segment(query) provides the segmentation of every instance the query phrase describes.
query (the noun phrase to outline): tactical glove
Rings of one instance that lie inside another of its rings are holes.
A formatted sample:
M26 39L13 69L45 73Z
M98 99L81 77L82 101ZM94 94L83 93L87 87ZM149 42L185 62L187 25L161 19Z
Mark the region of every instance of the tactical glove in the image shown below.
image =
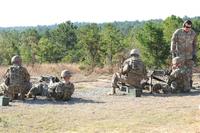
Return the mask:
M197 56L195 55L193 55L192 59L194 62L194 66L197 66Z

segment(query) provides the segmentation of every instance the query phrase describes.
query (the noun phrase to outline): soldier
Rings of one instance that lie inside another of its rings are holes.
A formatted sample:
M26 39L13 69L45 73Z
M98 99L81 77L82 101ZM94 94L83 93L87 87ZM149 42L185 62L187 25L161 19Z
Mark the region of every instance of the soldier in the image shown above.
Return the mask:
M195 31L191 29L192 27L192 22L190 20L186 20L183 24L183 28L177 29L173 34L171 41L171 52L173 57L174 57L178 56L182 58L184 62L184 64L188 69L189 67L189 77L188 77L190 81L191 89L192 87L192 69L194 62L192 62L196 59L197 47L197 37Z
M147 73L145 65L143 63L140 58L140 53L138 49L132 49L130 53L130 57L123 62L122 68L121 68L119 73L114 73L113 78L112 76L112 81L111 86L112 88L110 93L107 94L112 95L116 93L116 88L119 88L119 83L134 87L138 89L142 89L141 84L141 80L143 79L147 79Z
M183 59L180 57L176 57L172 59L172 64L173 64L172 68L172 72L169 77L168 82L169 85L171 85L172 92L189 92L190 90L190 79L188 77L190 76L189 73L190 70L184 65L184 59Z
M43 83L36 85L30 89L30 90L27 94L26 96L29 98L33 96L31 95L37 96L35 95L39 94L43 96L47 96L49 98L55 98L57 100L61 100L65 101L70 99L72 94L73 94L74 90L74 84L70 82L71 75L70 71L66 70L63 70L61 73L61 78L65 79L64 80L63 82L58 82L46 84L47 83Z
M21 100L24 100L24 97L27 92L28 92L31 87L30 79L30 75L25 67L22 66L22 61L20 57L20 56L17 55L12 57L11 62L13 65L6 71L5 78L5 82L1 84L0 88L1 88L3 95L7 96L9 97L11 101L18 98L18 95L20 95Z

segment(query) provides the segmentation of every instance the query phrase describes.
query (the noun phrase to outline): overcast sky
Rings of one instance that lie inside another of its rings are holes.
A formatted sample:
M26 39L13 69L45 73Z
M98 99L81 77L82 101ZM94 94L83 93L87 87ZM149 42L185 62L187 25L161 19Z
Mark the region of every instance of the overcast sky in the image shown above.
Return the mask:
M70 20L72 22L95 22L99 23L103 22L124 21L144 20L155 19L164 19L169 16L174 15L182 17L187 16L189 17L200 16L200 0L0 0L0 27L17 26L28 26L45 25L56 24Z

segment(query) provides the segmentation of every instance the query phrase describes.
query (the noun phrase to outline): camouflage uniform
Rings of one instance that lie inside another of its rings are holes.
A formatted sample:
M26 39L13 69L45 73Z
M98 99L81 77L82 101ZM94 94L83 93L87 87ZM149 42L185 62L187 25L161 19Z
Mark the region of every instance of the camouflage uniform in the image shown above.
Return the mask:
M40 83L38 84L34 84L27 94L28 99L29 98L33 96L37 97L36 96L38 95L43 96L48 96L48 84L46 83Z
M19 93L21 97L21 99L24 99L24 95L28 92L31 87L30 78L30 76L26 68L19 65L15 65L14 63L14 65L10 67L7 71L5 75L6 75L5 83L2 83L0 86L1 91L3 94L3 95L7 96L12 100L17 98ZM13 69L18 69L18 74L15 74L15 70ZM16 76L13 76L14 75Z
M141 89L141 80L147 78L146 74L147 74L146 68L144 64L139 57L139 55L137 56L132 56L123 62L122 69L120 73L114 73L112 79L111 84L112 88L119 88L118 84L120 83L125 84L129 86L132 86L136 88Z
M73 83L69 82L70 83L57 82L55 83L49 84L49 85L45 83L41 83L33 86L28 93L27 96L30 97L33 95L37 95L46 96L49 98L55 98L57 100L69 100L74 91L74 87Z
M5 83L1 83L3 84L0 84L0 96L4 95L8 89L8 87Z
M74 87L73 83L70 82L66 84L67 83L59 82L57 83L55 83L49 86L48 91L50 95L50 97L54 97L56 100L62 100L66 101L64 100L69 100L74 91Z
M181 65L176 67L176 66L172 68L172 72L169 77L168 82L169 85L170 83L172 90L172 92L189 92L191 88L190 85L190 79L188 77L190 73L189 72L190 70L183 64ZM172 60L177 59L179 58L180 60L180 57L176 57ZM176 65L175 63L174 65ZM184 63L184 60L183 61Z
M171 52L175 55L180 57L184 59L184 64L188 69L189 73L188 77L192 82L192 68L194 63L192 59L193 59L194 56L196 56L197 48L197 38L196 33L192 29L189 31L188 32L184 31L184 28L179 28L181 29L176 30L173 35L171 41Z
M74 91L74 84L69 81L71 76L72 76L70 71L66 70L63 70L61 73L61 78L65 79L63 80L65 81L61 82L57 79L53 77L51 77L50 82L49 84L45 83L42 83L38 85L36 85L28 92L27 97L31 97L32 95L36 95L35 96L39 94L39 95L46 96L50 98L55 98L57 100L69 100ZM44 77L42 77L43 80L47 79ZM54 80L59 82L53 82ZM48 81L50 80L46 80Z

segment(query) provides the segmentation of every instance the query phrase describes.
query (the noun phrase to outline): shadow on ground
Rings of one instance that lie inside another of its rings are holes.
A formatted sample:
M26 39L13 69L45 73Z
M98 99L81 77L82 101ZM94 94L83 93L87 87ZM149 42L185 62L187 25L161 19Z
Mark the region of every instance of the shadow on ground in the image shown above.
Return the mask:
M154 93L150 94L152 93L148 93L146 92L141 95L143 96L148 96L163 97L167 97L180 96L178 97L187 96L195 96L200 95L200 89L193 89L189 92L185 93L170 93L166 94L160 93Z
M40 105L49 104L61 105L65 105L67 104L69 105L74 104L78 104L83 103L81 104L94 103L98 104L102 103L106 103L105 102L99 101L88 99L78 98L75 97L71 98L71 99L67 101L63 101L51 99L42 98L38 98L35 100L31 99L27 99L24 101L13 101L16 102L21 102L25 104L36 104Z

